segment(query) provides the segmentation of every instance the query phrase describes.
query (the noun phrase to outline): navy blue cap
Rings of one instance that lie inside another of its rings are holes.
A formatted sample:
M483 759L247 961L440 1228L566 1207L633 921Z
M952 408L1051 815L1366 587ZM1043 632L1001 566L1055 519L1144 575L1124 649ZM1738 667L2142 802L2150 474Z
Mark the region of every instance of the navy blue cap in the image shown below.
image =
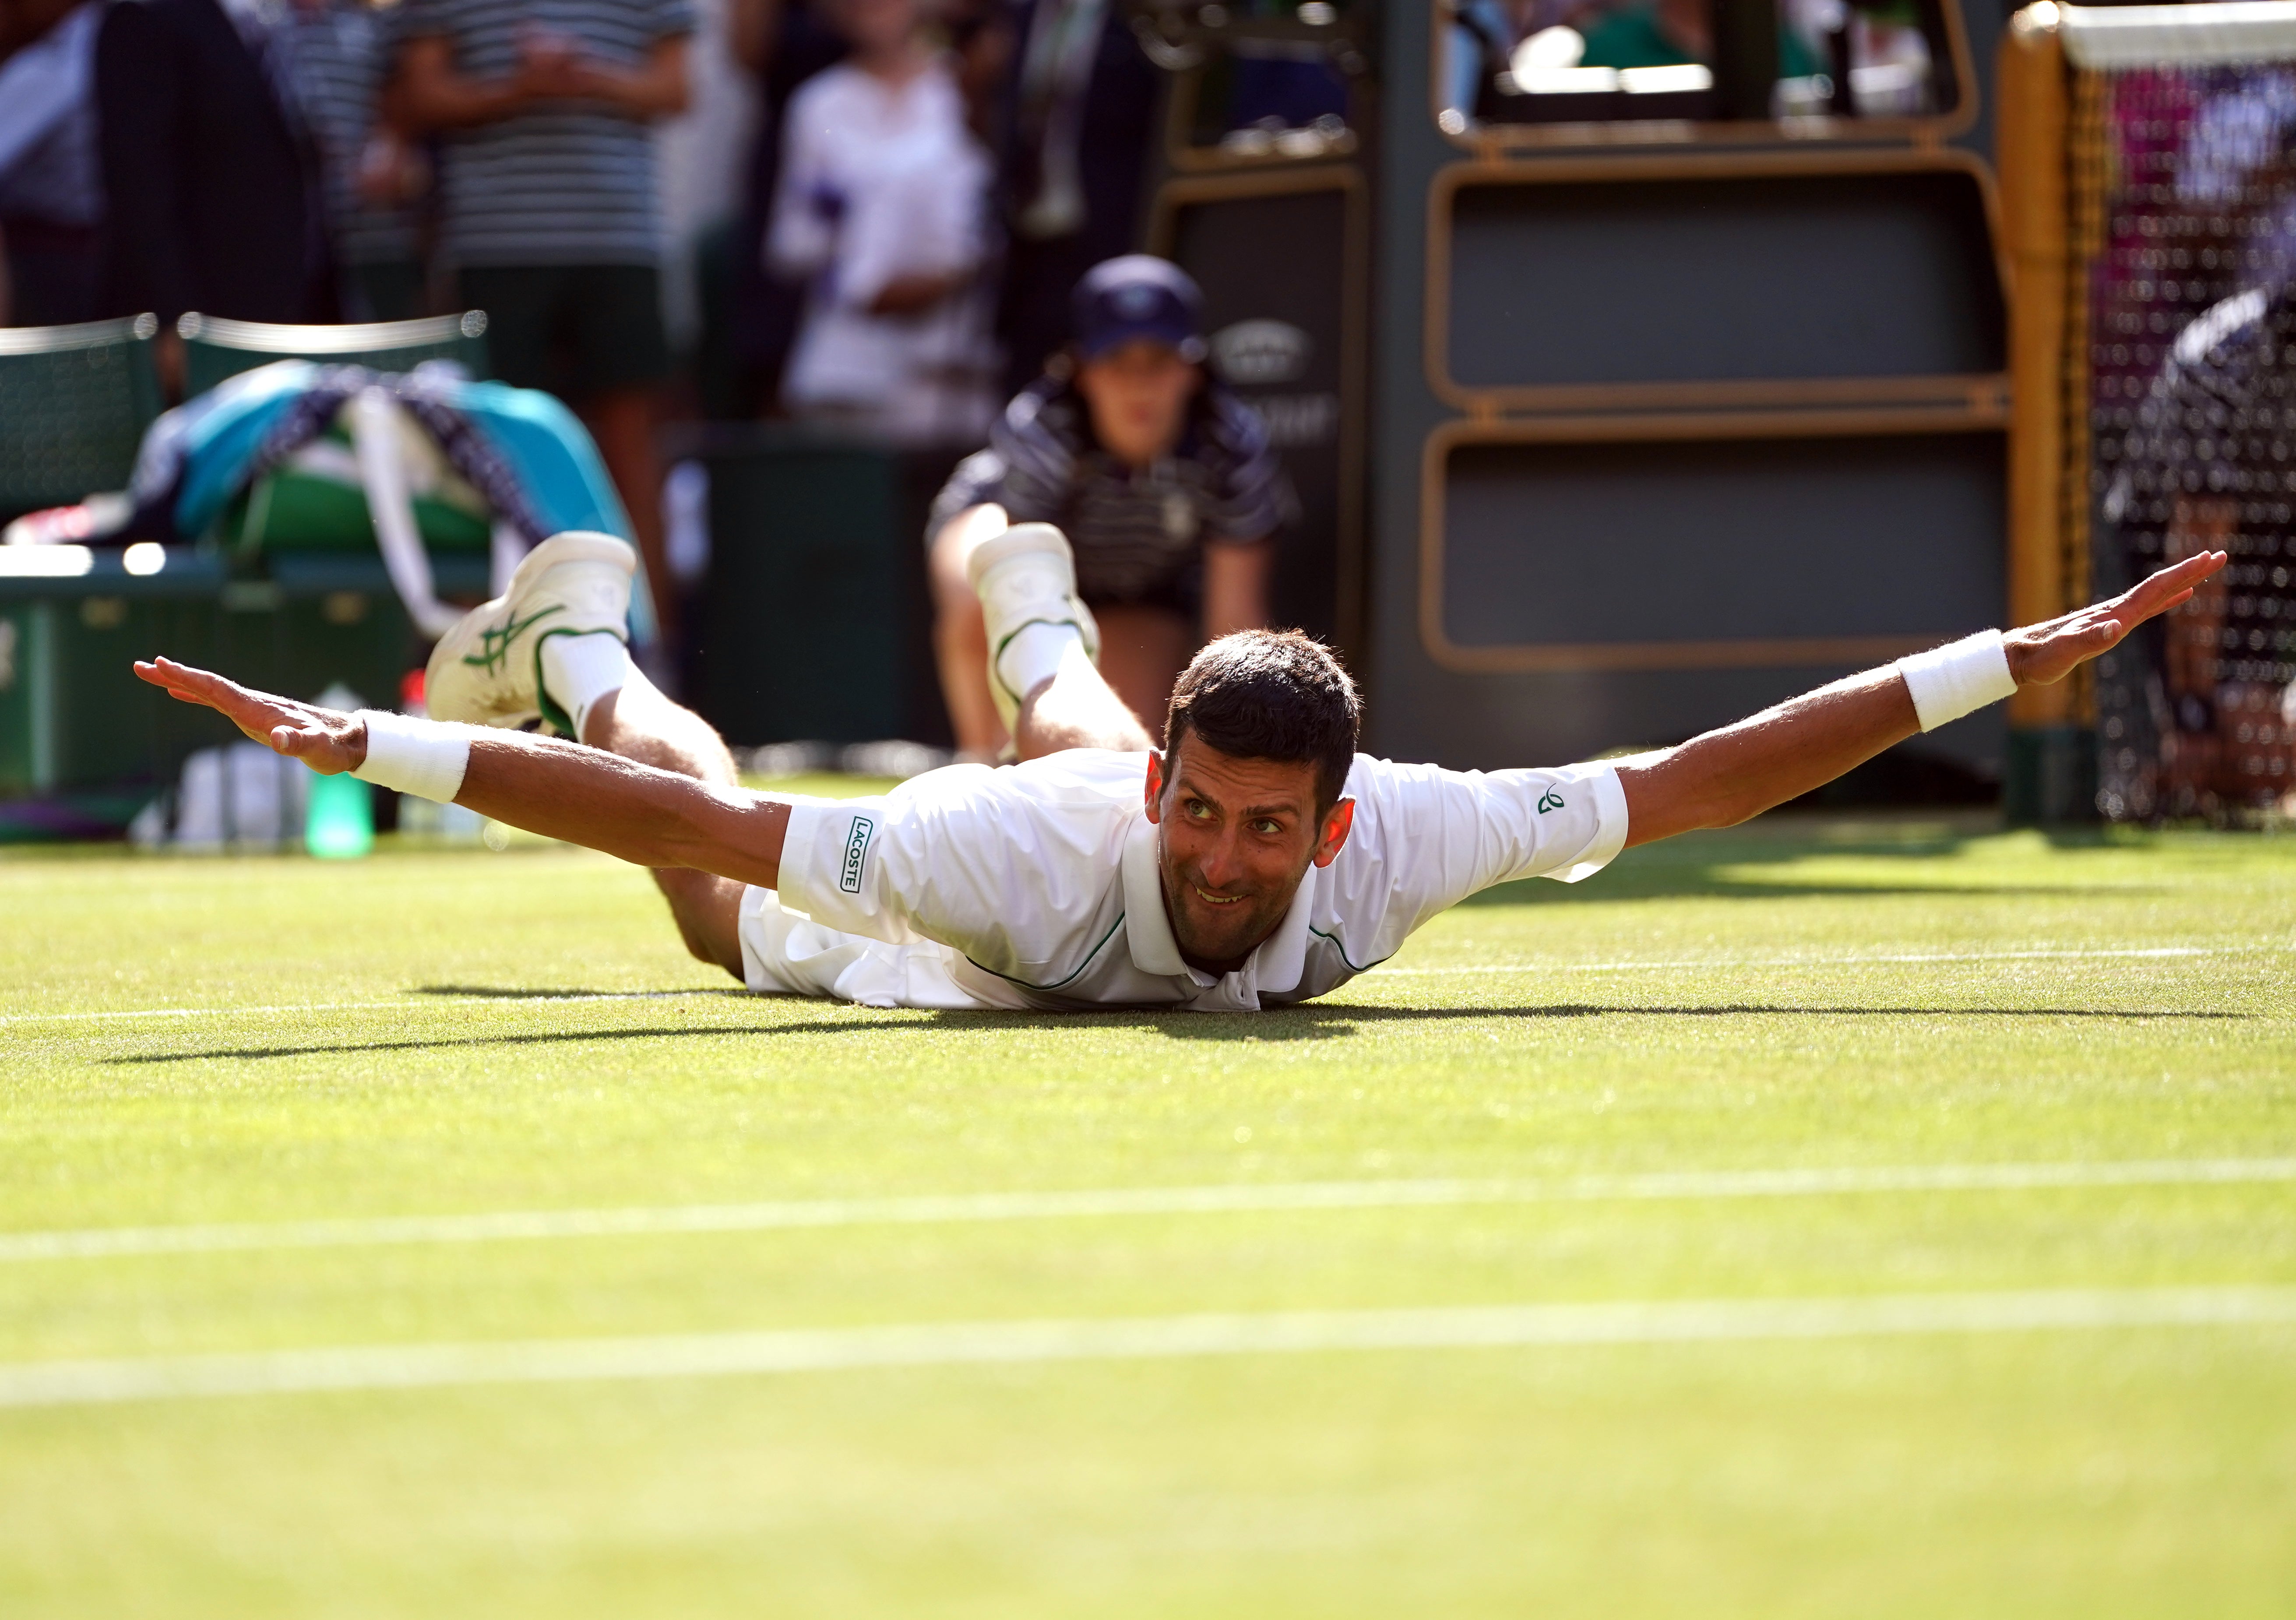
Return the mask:
M1169 346L1192 363L1202 359L1205 348L1200 333L1202 295L1195 282L1171 262L1149 255L1128 255L1103 261L1088 272L1077 286L1073 298L1072 321L1078 353L1087 361L1130 341L1145 340Z

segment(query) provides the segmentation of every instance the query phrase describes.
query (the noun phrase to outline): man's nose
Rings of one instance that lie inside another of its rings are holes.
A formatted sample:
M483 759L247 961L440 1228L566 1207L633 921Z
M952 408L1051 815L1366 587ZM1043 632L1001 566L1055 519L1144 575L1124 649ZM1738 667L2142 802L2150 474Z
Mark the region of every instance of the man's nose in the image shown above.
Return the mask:
M1242 865L1237 857L1234 839L1232 835L1223 834L1206 845L1199 859L1199 869L1206 888L1226 888L1242 874Z

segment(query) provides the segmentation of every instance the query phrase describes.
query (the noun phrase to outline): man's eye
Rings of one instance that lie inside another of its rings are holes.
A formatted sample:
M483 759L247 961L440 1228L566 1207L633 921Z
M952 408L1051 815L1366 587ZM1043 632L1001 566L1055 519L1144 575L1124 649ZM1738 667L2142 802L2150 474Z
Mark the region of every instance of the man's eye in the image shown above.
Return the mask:
M1192 818L1201 820L1210 819L1213 813L1210 806L1201 799L1190 799L1185 806L1186 812Z
M1279 836L1283 830L1281 823L1270 818L1261 818L1254 823L1255 830L1265 836Z

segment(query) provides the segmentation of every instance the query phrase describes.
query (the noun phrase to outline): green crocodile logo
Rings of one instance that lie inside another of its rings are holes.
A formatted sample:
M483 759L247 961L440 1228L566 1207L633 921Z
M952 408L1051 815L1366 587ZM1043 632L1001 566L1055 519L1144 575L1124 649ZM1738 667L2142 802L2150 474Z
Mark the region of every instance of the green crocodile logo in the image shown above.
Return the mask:
M500 626L484 629L480 653L463 656L462 662L482 670L489 675L498 674L505 663L512 642L522 633L545 618L563 610L562 605L554 604L521 620L512 617Z

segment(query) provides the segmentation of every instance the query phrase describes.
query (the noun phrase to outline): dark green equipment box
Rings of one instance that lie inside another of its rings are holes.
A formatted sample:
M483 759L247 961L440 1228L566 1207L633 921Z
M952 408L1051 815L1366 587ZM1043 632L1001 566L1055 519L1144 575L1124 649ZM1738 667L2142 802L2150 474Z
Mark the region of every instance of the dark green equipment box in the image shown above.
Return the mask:
M683 449L709 472L710 568L694 617L697 648L689 688L693 706L737 748L796 740L850 743L901 738L939 744L949 739L931 648L923 537L930 505L962 451L903 451L853 443L801 429L762 425L712 429Z
M396 708L399 683L422 650L376 556L275 553L267 578L229 578L221 558L184 546L168 549L159 571L130 575L119 551L91 551L86 573L31 577L0 572L0 800L45 800L59 807L53 816L17 812L19 830L88 832L119 824L176 775L189 753L238 735L217 714L176 701L135 678L132 662L158 654L216 669L251 686L308 700L340 683L373 705ZM484 593L485 559L434 559L441 591Z

